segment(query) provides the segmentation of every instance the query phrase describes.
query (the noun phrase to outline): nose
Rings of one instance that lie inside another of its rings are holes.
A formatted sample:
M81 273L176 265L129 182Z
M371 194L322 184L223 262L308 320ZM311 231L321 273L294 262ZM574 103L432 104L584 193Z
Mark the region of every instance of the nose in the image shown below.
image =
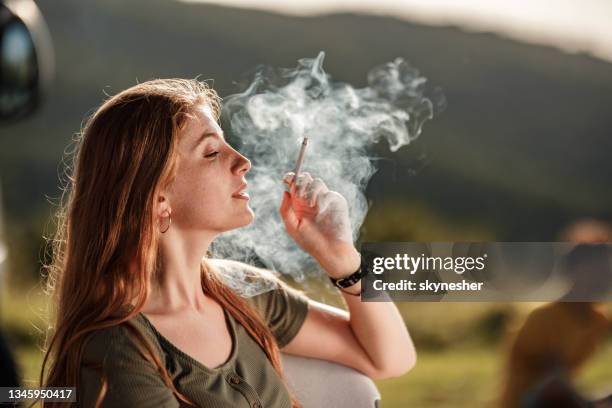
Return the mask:
M234 168L234 172L237 174L242 175L246 174L250 169L251 168L251 164L250 160L238 152L234 150L236 154L236 159Z

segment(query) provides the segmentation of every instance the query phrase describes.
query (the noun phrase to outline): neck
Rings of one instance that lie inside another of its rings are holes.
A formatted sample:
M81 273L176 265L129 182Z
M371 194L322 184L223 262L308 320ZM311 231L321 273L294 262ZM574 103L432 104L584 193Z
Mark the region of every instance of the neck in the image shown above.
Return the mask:
M153 277L150 283L150 292L142 311L151 314L166 314L184 311L202 311L208 299L201 288L201 266L202 260L206 253L216 234L199 231L195 232L185 232L175 228L160 236L159 249L161 257L161 263L157 276Z

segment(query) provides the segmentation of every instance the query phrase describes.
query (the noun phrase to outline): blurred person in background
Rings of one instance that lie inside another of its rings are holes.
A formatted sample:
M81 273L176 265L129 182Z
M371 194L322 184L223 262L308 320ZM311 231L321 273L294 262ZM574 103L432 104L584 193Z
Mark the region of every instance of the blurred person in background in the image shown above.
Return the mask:
M78 406L176 407L180 406L227 407L301 407L285 385L279 352L328 360L354 368L372 378L396 377L412 369L416 360L414 346L400 314L392 302L361 302L359 275L361 259L353 244L346 199L306 173L288 174L284 180L291 190L285 192L279 209L289 235L335 279L355 277L353 284L341 289L350 313L313 301L282 283L269 271L233 261L206 258L209 245L219 233L249 224L253 218L244 178L251 166L249 160L228 145L218 124L218 95L203 83L193 80L152 80L127 89L106 101L87 121L82 134L56 236L53 265L49 265L49 288L55 293L56 319L43 364L40 382L45 386L77 386ZM245 286L264 279L274 283L274 289L252 297L243 297L226 285L219 270L229 267L244 273Z
M595 220L581 220L567 227L560 235L562 241L576 242L578 244L567 254L564 272L570 280L578 274L582 275L562 300L534 309L528 317L513 339L510 350L504 387L501 398L502 408L587 407L594 406L577 392L572 384L572 379L580 368L592 357L601 343L610 333L611 326L608 318L601 309L601 305L595 302L577 302L568 300L583 298L591 291L608 291L610 282L610 256L609 245L602 245L611 241L612 231L609 225Z

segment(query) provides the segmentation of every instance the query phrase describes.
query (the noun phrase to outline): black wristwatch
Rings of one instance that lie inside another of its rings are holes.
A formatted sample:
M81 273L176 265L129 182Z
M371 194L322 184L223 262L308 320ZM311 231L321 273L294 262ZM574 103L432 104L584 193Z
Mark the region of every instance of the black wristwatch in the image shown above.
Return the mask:
M366 264L362 255L361 257L360 266L357 271L346 277L337 279L330 277L331 282L337 287L341 289L347 288L355 284L361 280L365 276L367 272Z

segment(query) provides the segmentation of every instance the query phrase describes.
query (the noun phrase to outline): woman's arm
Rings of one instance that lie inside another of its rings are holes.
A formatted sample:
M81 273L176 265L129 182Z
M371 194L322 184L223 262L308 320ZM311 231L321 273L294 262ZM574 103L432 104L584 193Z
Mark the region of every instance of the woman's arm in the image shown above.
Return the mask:
M416 352L410 336L402 318L393 302L362 302L360 297L341 292L348 307L348 313L343 310L311 300L307 317L299 332L282 351L287 353L333 361L356 369L374 379L379 379L400 376L413 368L416 362ZM360 293L360 282L350 288L350 292ZM329 270L330 275L343 276Z
M332 361L354 368L372 378L377 379L399 376L414 366L416 359L414 347L402 319L393 303L373 302L360 302L360 297L344 294L349 312L307 298L279 281L278 293L266 292L248 299L270 327L278 341L282 351L286 353ZM210 259L211 264L222 270L235 270L250 276L276 280L275 274L270 271L232 260ZM349 289L358 293L359 283Z
M290 353L334 361L354 368L373 378L384 378L398 376L410 370L416 364L416 352L408 331L398 310L392 302L362 302L360 297L342 293L348 306L348 312L312 301L306 321L296 336L283 350ZM346 200L336 192L328 190L321 179L314 179L307 173L302 173L294 184L292 173L284 179L290 187L290 192L285 192L280 210L287 232L301 247L315 258L330 277L339 278L348 276L360 266L360 256L352 242L352 234ZM360 293L361 282L344 290L353 293Z

